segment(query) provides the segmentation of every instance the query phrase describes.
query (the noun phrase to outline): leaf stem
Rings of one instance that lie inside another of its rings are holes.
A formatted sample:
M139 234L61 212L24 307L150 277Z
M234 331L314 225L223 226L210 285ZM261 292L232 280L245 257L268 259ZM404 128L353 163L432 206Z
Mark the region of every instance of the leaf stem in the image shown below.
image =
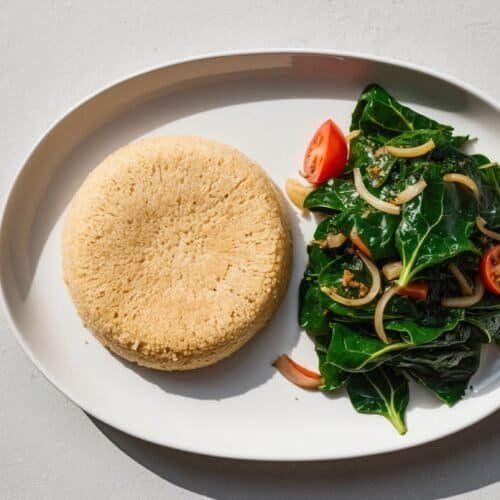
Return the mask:
M394 412L390 409L388 413L387 417L396 429L400 435L404 435L407 431L407 427L402 417L398 414Z
M403 288L407 286L410 280L411 276L411 266L406 266L401 273L397 283L398 286Z

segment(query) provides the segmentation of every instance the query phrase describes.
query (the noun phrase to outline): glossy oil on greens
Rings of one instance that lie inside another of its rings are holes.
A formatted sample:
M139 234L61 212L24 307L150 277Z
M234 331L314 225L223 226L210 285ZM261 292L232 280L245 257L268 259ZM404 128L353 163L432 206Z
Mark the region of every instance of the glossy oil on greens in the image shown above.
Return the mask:
M299 322L313 340L318 358L318 368L324 380L321 391L347 390L352 405L358 412L385 416L402 435L406 432L405 413L410 396L409 379L421 385L449 407L455 404L466 394L480 361L481 343L500 344L500 298L487 291L478 304L463 308L446 308L441 303L442 298L460 295L461 291L449 268L451 262L461 270L470 284L474 285L482 254L495 243L478 232L475 222L477 216L483 217L491 229L500 230L500 167L486 156L479 154L469 155L464 149L469 137L466 130L456 135L452 126L426 116L399 102L380 86L372 83L362 91L353 113L350 129L361 131L350 143L348 162L342 177L330 180L313 190L304 201L306 209L326 215L315 231L314 240L308 247L309 262L300 287ZM331 288L350 300L360 298L359 282L370 289L372 277L350 240L355 233L380 271L387 262L402 261L400 276L391 282L382 277L382 290L371 303L355 307L336 302L322 292L321 287ZM390 201L401 191L422 179L428 185L423 192L401 206L400 216L383 213L367 203L360 197L354 185L352 170L358 168L368 191L382 200ZM408 296L394 295L385 309L383 319L388 345L379 339L374 328L375 307L384 290L392 286L404 287L414 280L426 281L429 291L426 299L419 301ZM415 147L430 140L434 140L435 148L423 156L412 158L397 158L382 147ZM478 200L461 184L445 182L443 176L449 172L469 176L479 188L481 195ZM327 248L328 236L339 234L346 236L346 242L337 248Z

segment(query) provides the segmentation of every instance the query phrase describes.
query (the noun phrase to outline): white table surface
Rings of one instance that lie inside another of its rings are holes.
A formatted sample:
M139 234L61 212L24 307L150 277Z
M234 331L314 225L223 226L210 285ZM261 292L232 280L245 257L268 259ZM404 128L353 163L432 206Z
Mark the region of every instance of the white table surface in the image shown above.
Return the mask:
M384 0L310 1L176 0L142 1L0 0L0 144L1 148L0 183L2 198L26 154L51 123L83 98L111 82L144 69L182 57L222 50L281 47L320 48L366 52L421 64L456 76L500 100L500 5L499 1ZM251 463L208 458L158 447L131 438L90 418L48 383L21 351L2 316L0 320L0 499L111 499L200 498L243 499L347 498L351 499L454 498L489 499L500 498L500 412L467 430L433 444L395 454L355 460L306 464Z

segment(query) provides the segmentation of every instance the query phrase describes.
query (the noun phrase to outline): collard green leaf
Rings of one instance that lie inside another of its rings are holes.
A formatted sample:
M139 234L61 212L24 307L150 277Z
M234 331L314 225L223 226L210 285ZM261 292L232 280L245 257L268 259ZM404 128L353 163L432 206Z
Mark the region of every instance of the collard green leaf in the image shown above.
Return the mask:
M323 184L309 194L304 201L304 207L312 211L333 212L341 212L346 210L357 209L366 205L357 192L352 182L347 180L334 178Z
M471 157L475 163L478 167L483 165L491 163L490 159L486 156L482 154L476 154L478 153L471 155Z
M314 236L314 240L325 240L329 234L337 234L340 232L339 227L339 214L335 215L327 218L321 221L318 225L315 231Z
M372 259L377 260L398 257L397 250L395 246L395 236L399 221L399 217L381 212L367 206L361 210L347 210L341 213L336 214L320 223L317 228L314 235L314 240L322 240L326 239L328 234L336 234L340 232L348 236L354 228L358 236L369 249L372 253Z
M496 200L495 208L499 209L498 208L498 201L500 198L500 165L494 166L482 169L481 172L483 184L488 185L491 189L491 196L492 200Z
M339 227L342 233L349 235L354 228L358 236L370 250L373 260L377 260L395 258L398 254L395 245L395 236L399 223L399 217L394 215L387 214L374 209L368 209L362 212L358 211L345 212L339 219Z
M326 362L326 351L319 347L316 351L318 356L319 364L319 370L324 380L324 385L319 389L326 391L331 391L336 390L343 386L349 374L338 367L330 363Z
M385 329L399 332L405 342L414 346L430 343L437 339L444 333L455 329L460 322L464 317L464 313L463 309L447 309L445 317L439 318L439 322L443 324L440 326L425 326L417 322L417 319L403 319L393 320L385 323Z
M384 145L387 145L405 148L415 147L423 144L432 139L437 147L443 146L449 143L449 135L440 129L418 129L416 130L406 131L388 140Z
M438 144L440 145L431 151L428 159L439 164L442 174L452 172L467 173L471 168L476 168L476 163L473 158L455 147L450 142Z
M478 350L476 345L461 344L451 349L420 349L410 350L397 357L393 364L401 368L409 369L414 373L419 373L444 378L448 381L460 381L470 378L477 369L478 365Z
M422 129L431 129L440 130L451 137L453 128L447 125L441 124L399 103L384 89L378 85L372 83L363 91L353 112L350 130L361 129L363 133L387 140L392 137L406 131L410 131Z
M343 305L333 301L328 306L330 310L337 318L340 317L351 322L373 322L377 298L371 303L362 307L351 307ZM397 319L407 317L416 317L417 311L414 300L404 296L395 296L388 304L384 312L384 318L388 320L393 319Z
M470 324L476 327L483 335L482 340L485 343L490 343L495 342L500 344L500 310L476 316L468 316L465 321Z
M331 263L331 257L327 251L315 245L308 245L309 264L299 288L299 324L303 328L310 334L314 336L330 335L329 323L331 318L328 307L332 301L320 289L318 283L318 277L322 269Z
M471 340L477 341L480 337L475 329L464 323L460 323L458 327L453 330L446 332L441 336L435 340L429 343L420 346L421 349L448 348L448 347L466 343Z
M453 147L458 148L462 147L462 146L472 139L470 137L469 135L465 135L463 136L454 136L450 139L450 143Z
M405 423L405 413L409 399L409 389L407 379L399 372L387 367L381 367L369 372L357 374L353 374L348 377L346 386L353 407L360 413L377 414L384 416L391 422L400 434L405 434L407 430Z
M307 249L308 254L309 258L309 265L306 271L306 276L317 278L319 275L322 269L330 264L332 260L332 257L328 251L322 248L317 245L309 245Z
M394 156L385 154L380 156L375 155L376 151L383 145L383 142L377 141L364 135L360 135L350 143L349 157L345 172L347 173L351 172L353 168L359 168L362 172L365 184L368 189L381 187L384 183L398 159Z
M481 195L480 212L482 217L486 220L489 227L493 229L500 228L500 166L497 165L481 169L481 166L491 163L487 157L475 154L473 158L478 168L481 182Z
M395 342L386 344L377 338L366 335L353 327L338 323L332 323L332 335L326 358L326 362L331 363L348 372L357 372L368 371L373 369L395 356L398 351L408 348L408 344L401 342Z
M441 179L439 172L434 169L428 179L428 185L425 191L404 206L402 221L396 232L396 244L403 262L403 268L398 282L399 286L406 286L417 273L430 266L438 264L447 260L462 252L469 251L477 251L469 237L474 227L474 217L467 213L463 213L460 204L460 198L455 185L450 183L444 183Z
M300 285L299 294L299 325L303 328L310 334L315 336L322 335L330 335L329 323L331 318L328 307L332 301L319 289L318 284L304 279Z
M378 156L372 154L371 162L367 169L364 170L365 174L365 184L370 185L375 188L383 186L386 182L395 165L399 167L410 163L406 160L397 158L389 153ZM424 129L405 132L386 141L382 146L394 146L404 148L408 148L421 145L432 139L436 145L446 144L449 140L449 136L440 130ZM395 194L402 190L398 189ZM413 159L411 163L416 162Z
M348 164L346 168L346 172L349 173L352 169L356 167L363 171L367 168L374 164L377 160L374 153L383 145L383 143L362 133L357 137L349 142L349 153Z
M336 258L335 260L331 260L329 264L322 269L319 275L318 280L320 287L325 287L333 289L339 294L345 297L352 298L358 298L360 291L360 287L344 286L344 272L352 273L353 278L358 284L362 284L369 289L371 285L371 274L360 257L356 254L346 254Z
M406 351L392 360L393 365L405 370L417 381L432 391L437 397L450 406L454 404L462 398L472 376L478 369L480 357L480 345L474 338L467 342L434 349L419 349ZM470 328L465 325L460 327L464 329Z
M402 351L429 348L439 346L463 343L467 338L458 338L452 333L463 316L463 310L449 310L455 311L453 319L441 327L433 328L420 326L410 320L394 320L387 323L385 330L389 330L389 326L395 331L400 331L404 336L404 341L386 344L380 340L361 331L359 326L349 325L333 322L332 327L332 334L327 354L326 361L331 363L348 372L368 371L392 359Z
M409 371L410 375L419 383L428 389L438 397L439 399L450 407L460 401L465 394L469 382L468 380L458 381L450 381L444 380L438 377L432 377Z

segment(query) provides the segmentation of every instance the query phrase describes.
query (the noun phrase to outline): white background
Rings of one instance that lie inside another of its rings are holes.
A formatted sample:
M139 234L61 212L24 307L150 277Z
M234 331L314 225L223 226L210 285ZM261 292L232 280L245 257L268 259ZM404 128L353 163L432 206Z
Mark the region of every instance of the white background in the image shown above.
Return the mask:
M216 51L273 47L318 48L367 52L421 64L458 77L500 100L500 3L495 0L468 2L447 0L377 1L247 1L239 0L209 1L50 1L0 0L0 188L3 199L14 175L34 143L56 119L83 98L111 82L141 70L186 56ZM89 418L46 382L24 355L1 316L0 331L0 499L145 498L293 499L298 498L500 498L500 413L455 436L413 450L370 458L314 464L283 464L236 462L191 455L142 443Z

